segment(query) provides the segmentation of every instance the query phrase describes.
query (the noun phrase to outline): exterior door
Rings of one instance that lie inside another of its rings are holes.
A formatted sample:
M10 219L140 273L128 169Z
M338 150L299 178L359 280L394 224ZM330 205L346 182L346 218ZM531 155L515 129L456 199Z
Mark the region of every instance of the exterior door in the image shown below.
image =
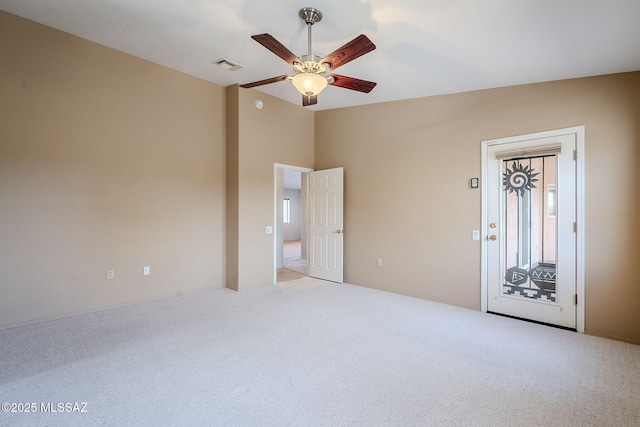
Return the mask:
M309 275L321 279L342 283L343 279L343 168L335 168L326 170L311 172L309 176L310 222L309 233L310 248L309 261Z
M576 167L575 157L576 143L576 133L501 144L490 145L487 150L487 229L486 243L487 275L487 307L488 311L570 328L576 328Z

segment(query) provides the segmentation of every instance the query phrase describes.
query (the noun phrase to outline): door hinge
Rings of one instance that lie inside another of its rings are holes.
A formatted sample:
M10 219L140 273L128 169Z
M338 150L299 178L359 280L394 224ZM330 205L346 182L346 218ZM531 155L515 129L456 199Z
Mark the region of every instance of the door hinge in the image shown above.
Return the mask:
M577 150L574 150L573 153L573 159L576 160L577 160L578 155Z
M576 233L577 233L577 222L574 222L573 225L573 232Z
M576 293L574 296L574 305L578 305L578 296Z

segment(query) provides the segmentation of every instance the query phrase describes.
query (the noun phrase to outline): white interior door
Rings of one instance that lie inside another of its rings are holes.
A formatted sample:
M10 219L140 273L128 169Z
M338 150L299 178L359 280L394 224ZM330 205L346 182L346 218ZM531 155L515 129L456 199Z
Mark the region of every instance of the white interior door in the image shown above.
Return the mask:
M310 222L309 231L310 251L308 259L309 265L309 275L321 279L342 283L343 277L343 168L331 169L311 172L309 176Z
M576 164L574 154L576 147L576 134L563 135L492 145L487 148L487 180L485 187L487 202L486 270L487 274L487 306L488 311L576 329L576 257L577 252L575 227L576 217Z

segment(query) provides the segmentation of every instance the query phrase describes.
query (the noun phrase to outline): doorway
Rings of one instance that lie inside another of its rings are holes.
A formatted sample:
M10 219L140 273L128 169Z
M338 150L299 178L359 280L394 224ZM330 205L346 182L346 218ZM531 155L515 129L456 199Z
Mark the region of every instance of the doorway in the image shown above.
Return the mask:
M582 331L584 327L583 227L583 161L584 127L558 130L482 142L483 189L482 234L484 238L482 249L482 310Z
M307 272L306 245L302 244L303 229L302 200L302 190L303 172L289 169L283 169L283 196L280 202L282 205L282 242L281 260L278 261L277 282L293 280L306 276Z
M342 167L316 171L306 168L275 163L274 168L274 219L275 233L274 237L273 284L278 282L278 269L284 268L284 208L285 204L284 189L285 170L302 172L300 197L301 213L300 246L301 259L308 260L305 275L324 280L342 283L344 262L343 255L344 233L343 225L344 187L344 171Z
M307 251L308 247L307 238L308 223L307 204L307 175L313 169L281 164L275 164L274 171L274 223L275 227L274 240L274 283L298 279L308 274L307 259Z

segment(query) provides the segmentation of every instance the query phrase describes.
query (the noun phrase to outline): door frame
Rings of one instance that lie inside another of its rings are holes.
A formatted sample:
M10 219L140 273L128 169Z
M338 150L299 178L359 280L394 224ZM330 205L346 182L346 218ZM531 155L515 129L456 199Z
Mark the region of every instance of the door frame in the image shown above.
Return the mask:
M585 274L584 270L585 264L585 206L584 187L585 157L584 153L585 133L585 125L527 134L481 141L481 180L482 184L481 207L481 234L482 238L481 251L481 312L487 312L488 306L488 267L487 263L488 235L487 225L488 217L488 169L487 158L489 146L505 144L530 140L570 134L576 134L576 219L577 223L576 240L576 290L578 302L576 309L576 330L583 334L585 325Z
M274 163L274 197L273 236L273 284L277 284L277 271L278 237L280 220L278 217L278 205L280 202L278 196L278 171L287 169L307 174L315 169L278 163ZM304 197L308 194L308 180L303 180L303 185L307 188L302 188L301 193L302 200L301 205L305 206L304 210L305 214L301 221L302 232L306 235L308 232L309 227L308 220L309 220L308 209L309 204L308 197ZM308 247L309 243L307 237L306 241L307 245L306 252L308 258L309 255Z

